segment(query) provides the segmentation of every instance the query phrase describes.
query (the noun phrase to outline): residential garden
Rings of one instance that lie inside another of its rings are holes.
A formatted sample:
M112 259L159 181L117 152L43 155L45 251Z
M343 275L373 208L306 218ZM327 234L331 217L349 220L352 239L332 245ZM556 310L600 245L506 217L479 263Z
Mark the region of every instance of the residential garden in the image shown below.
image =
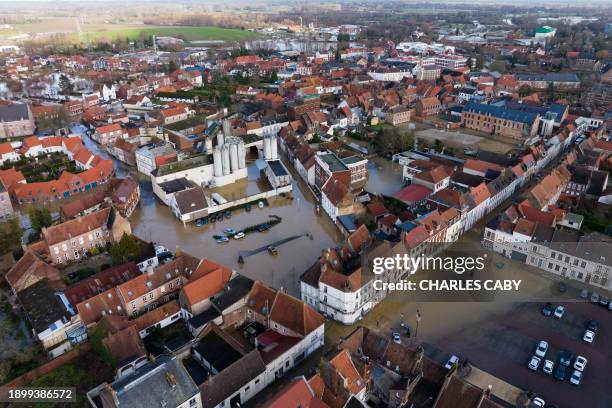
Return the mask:
M23 173L25 178L28 183L38 182L58 179L65 170L75 174L83 171L78 169L75 162L70 160L64 153L55 152L46 155L42 155L34 158L21 157L19 161L7 162L0 166L0 170L6 170L12 168Z

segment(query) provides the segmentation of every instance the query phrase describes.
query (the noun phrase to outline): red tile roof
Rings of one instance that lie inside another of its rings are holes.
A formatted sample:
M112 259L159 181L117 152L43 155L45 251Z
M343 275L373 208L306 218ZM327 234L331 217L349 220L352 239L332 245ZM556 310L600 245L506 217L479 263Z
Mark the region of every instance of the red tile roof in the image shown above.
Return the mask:
M100 293L115 287L122 283L134 278L141 274L135 262L128 262L128 263L105 270L78 282L65 289L64 294L68 300L72 305L76 305Z
M70 220L58 225L49 227L43 230L42 235L44 240L49 246L75 238L90 231L92 231L104 225L108 222L111 211L111 208L104 208L100 210L76 219Z
M404 188L395 194L393 197L405 203L410 204L416 203L423 200L433 193L433 191L425 187L420 185L413 184Z

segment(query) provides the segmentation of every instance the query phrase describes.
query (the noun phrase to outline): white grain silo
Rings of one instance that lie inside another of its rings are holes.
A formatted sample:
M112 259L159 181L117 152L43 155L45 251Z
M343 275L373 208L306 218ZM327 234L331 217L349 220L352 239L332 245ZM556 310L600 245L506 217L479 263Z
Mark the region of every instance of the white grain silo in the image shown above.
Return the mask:
M229 120L228 119L224 119L226 120L223 120L222 125L223 133L226 137L231 136L231 124Z
M277 136L272 136L270 137L271 143L271 159L274 160L278 160L278 153Z
M238 157L238 147L237 143L233 143L229 145L230 150L231 170L232 173L236 172L239 168Z
M263 142L263 149L264 159L266 160L270 160L271 158L271 141L269 137L264 137Z
M245 145L243 141L241 141L238 146L238 152L239 168L243 170L246 166L246 150Z
M217 135L217 145L219 146L223 146L225 142L224 141L224 136L222 132L219 132Z
M220 177L223 175L222 164L222 153L219 146L213 150L213 154L214 176L216 177Z
M222 148L222 153L223 175L225 176L230 174L230 160L229 147L225 144Z

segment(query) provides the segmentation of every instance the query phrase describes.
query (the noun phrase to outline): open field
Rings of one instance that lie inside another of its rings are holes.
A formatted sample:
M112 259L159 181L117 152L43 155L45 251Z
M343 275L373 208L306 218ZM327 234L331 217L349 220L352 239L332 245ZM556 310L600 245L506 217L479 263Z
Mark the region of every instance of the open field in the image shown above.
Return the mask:
M430 142L434 142L438 140L453 147L462 148L466 148L486 150L492 151L500 153L505 153L513 147L513 146L510 140L504 140L500 138L492 138L479 136L465 132L465 128L460 131L447 131L430 128L431 129L420 130L416 132L417 136Z
M0 30L0 39L9 39L18 35L20 40L24 40L23 35L27 35L29 39L39 40L56 36L65 36L69 42L85 42L90 41L94 42L104 40L112 41L119 37L123 39L138 40L143 32L147 38L151 35L180 37L188 41L207 40L236 41L256 37L255 33L243 30L208 26L195 27L189 26L160 26L139 24L107 23L83 23L71 18L50 18L30 23L14 24L9 28Z

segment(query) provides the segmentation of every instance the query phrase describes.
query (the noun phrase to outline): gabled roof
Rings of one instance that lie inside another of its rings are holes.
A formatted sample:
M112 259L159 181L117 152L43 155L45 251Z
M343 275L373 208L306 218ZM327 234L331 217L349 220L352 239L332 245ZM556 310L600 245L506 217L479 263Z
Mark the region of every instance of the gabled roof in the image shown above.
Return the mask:
M283 292L277 292L270 314L270 319L298 334L305 336L320 327L325 321L322 315L304 302Z
M70 319L70 314L56 294L56 290L51 286L48 279L42 279L22 290L17 293L17 297L28 319L37 333L42 333L58 320L67 323Z
M259 351L256 348L220 372L215 375L211 376L203 383L199 387L202 397L202 404L204 408L211 408L215 407L258 376L265 372L266 368Z
M119 315L125 315L125 311L122 306L120 298L118 293L117 288L112 288L76 305L77 311L83 323L87 326L100 320L103 316L112 314Z
M6 274L5 278L13 290L18 292L43 279L48 279L51 285L57 289L61 289L64 287L60 273L57 269L43 261L33 250L27 249L23 256L17 262Z
M97 127L95 130L96 133L101 134L114 132L121 131L122 129L119 123L114 123L108 125Z
M193 212L202 210L208 207L208 202L207 204L206 198L202 189L198 187L194 187L178 192L174 195L174 199L179 210L181 214L185 215Z
M112 209L110 208L104 208L100 210L76 219L70 220L58 225L49 227L43 230L42 234L44 241L50 246L77 237L90 231L92 231L107 224L110 218Z
M397 199L408 204L416 203L423 200L429 196L433 193L433 191L423 186L415 184L411 184L398 192L393 197Z
M274 301L277 291L271 288L270 288L259 281L256 281L252 287L247 297L246 306L256 312L266 316L268 315Z
M146 356L146 350L138 332L135 326L133 324L116 333L111 334L102 340L103 345L107 348L115 362L116 367L119 368L141 357Z
M66 288L64 294L68 300L72 305L76 305L100 293L113 288L123 283L140 275L140 271L134 262L128 262L128 263L107 269L78 282Z
M286 408L291 407L314 408L328 408L329 406L319 399L315 394L310 385L303 376L294 379L279 391L263 405L263 408Z
M195 279L192 278L188 283L183 286L182 291L190 305L194 305L211 297L223 291L224 285L229 282L232 272L226 268L218 268Z

